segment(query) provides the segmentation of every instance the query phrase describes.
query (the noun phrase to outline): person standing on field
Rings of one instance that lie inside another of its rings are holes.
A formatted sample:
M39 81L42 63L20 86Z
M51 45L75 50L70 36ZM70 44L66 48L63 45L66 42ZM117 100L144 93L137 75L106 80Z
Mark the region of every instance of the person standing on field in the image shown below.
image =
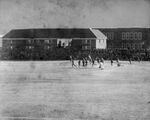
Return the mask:
M100 67L102 71L104 68L104 59L102 58L101 57L100 62L99 69Z
M71 55L70 58L70 59L72 63L72 67L77 67L74 63L74 59Z
M121 67L120 62L118 57L116 61L117 61L117 66L120 67L120 65Z
M111 66L113 66L113 59L111 57Z

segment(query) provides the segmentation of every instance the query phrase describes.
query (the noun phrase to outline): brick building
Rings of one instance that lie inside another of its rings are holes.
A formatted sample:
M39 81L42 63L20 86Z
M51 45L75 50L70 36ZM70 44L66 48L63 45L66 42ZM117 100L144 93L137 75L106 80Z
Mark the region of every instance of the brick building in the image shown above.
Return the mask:
M99 30L87 29L16 29L12 30L5 35L4 35L2 44L4 53L4 58L9 59L48 59L47 57L54 53L55 53L56 50L62 47L65 48L73 48L79 50L83 50L102 49L100 48L105 49L106 47L106 39L107 39L104 34L102 34Z
M146 49L150 48L150 29L148 28L98 28L102 33L106 35L108 39L107 40L107 49Z

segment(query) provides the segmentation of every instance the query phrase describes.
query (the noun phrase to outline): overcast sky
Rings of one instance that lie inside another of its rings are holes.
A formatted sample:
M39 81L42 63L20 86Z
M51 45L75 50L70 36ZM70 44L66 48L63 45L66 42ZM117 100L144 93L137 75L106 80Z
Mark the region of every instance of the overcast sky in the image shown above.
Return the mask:
M0 0L0 34L4 34L8 32L10 29L19 28L39 28L37 27L44 28L42 27L51 28L76 28L81 27L85 28L90 27L97 27L102 28L100 27L106 28L115 27L150 27L150 0Z

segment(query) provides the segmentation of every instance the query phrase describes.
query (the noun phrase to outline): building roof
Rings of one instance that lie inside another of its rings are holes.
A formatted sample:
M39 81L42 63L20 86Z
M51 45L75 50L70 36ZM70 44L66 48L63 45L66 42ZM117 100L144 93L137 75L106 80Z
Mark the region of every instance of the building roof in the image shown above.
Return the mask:
M3 38L70 38L68 39L73 38L96 38L96 36L92 33L90 29L80 29L76 28L68 29L70 28L64 29L58 28L54 29L55 28L51 29L14 29L9 32L5 35L4 34Z
M91 30L98 40L99 39L107 39L107 38L100 30L91 28L90 30Z
M97 29L101 31L102 32L120 32L118 31L122 32L123 31L125 32L136 31L134 32L139 31L146 31L150 30L150 28L140 28L136 27L132 27L130 28L95 28L93 29Z

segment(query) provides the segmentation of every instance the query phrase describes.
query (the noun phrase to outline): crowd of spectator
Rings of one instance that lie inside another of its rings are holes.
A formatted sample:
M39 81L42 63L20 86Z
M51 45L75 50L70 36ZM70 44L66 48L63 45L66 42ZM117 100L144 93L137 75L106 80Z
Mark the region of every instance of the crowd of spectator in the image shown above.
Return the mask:
M142 50L134 50L128 49L124 50L120 49L105 49L103 50L93 50L89 51L91 50L87 51L89 50L85 51L80 51L75 53L77 54L72 53L72 55L73 55L77 58L82 57L86 57L90 54L95 60L98 56L100 58L104 58L106 60L112 60L110 59L116 60L117 58L121 60L125 60L140 61L138 60L143 61L150 61L150 51L144 49Z
M76 59L80 59L84 57L85 58L89 56L87 55L91 55L95 60L98 56L100 58L104 58L106 60L116 60L117 58L121 60L127 60L131 59L133 61L150 61L150 51L144 49L140 50L128 49L125 50L121 49L108 49L90 50L83 50L85 51L79 50L75 50L63 48L58 48L54 50L50 52L51 51L22 51L22 50L11 52L12 51L8 52L9 51L5 52L1 51L1 59L8 60L69 60L69 56L71 55L72 56Z

